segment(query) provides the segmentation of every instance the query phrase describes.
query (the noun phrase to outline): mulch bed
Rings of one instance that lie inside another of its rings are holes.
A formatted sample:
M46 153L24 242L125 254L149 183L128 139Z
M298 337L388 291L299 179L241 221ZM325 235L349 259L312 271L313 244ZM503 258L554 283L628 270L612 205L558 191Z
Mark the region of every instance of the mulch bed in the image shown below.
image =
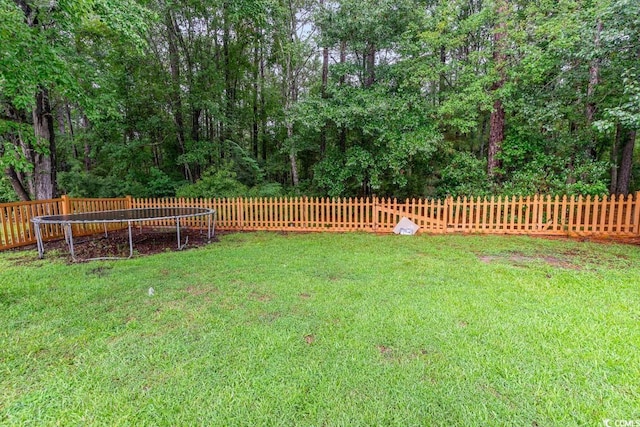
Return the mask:
M127 230L110 231L107 236L100 234L90 236L74 237L74 247L76 258L80 261L91 258L106 257L129 257L129 239ZM143 228L145 229L134 228L132 232L133 240L134 257L178 250L176 229L167 229L162 230ZM212 237L211 242L208 241L206 231L181 229L181 243L187 245L181 250L187 250L199 247L218 241L216 236ZM55 250L60 254L67 257L71 260L67 243L63 239L45 243L45 258L51 256L51 252ZM220 233L216 231L216 235Z

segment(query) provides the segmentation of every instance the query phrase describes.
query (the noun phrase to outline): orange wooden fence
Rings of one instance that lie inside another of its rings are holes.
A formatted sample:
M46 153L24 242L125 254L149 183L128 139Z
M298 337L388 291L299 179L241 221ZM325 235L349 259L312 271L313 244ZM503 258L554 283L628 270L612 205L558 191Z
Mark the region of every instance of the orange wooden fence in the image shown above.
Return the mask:
M129 208L132 198L96 199L70 198L65 195L60 198L54 199L0 204L0 250L33 244L37 241L32 226L31 219L36 216L69 214L105 210L111 210ZM44 241L59 239L64 237L64 231L60 225L42 224L41 229ZM81 235L87 235L102 232L105 227L101 224L93 224L89 225L74 225L74 234ZM118 223L106 225L109 231L123 227Z
M551 196L473 198L449 198L442 200L416 199L399 202L393 199L370 199L284 198L184 199L169 198L161 199L132 199L132 208L171 206L198 206L216 209L217 215L216 228L226 230L330 231L363 231L389 233L404 215L418 224L423 232L436 233L456 232L514 234L635 236L640 235L640 192L634 196L585 197ZM198 226L196 218L189 225Z
M379 199L334 199L301 197L299 198L243 198L221 199L180 199L174 198L152 199L132 199L132 208L171 207L189 206L212 208L216 210L216 228L224 230L244 230L249 231L264 230L287 231L335 231L339 232L352 231L391 232L401 216L406 216L418 223L425 232L445 232L445 204L439 200L427 200L421 199L403 203L390 200L386 201ZM204 224L203 219L194 218L186 220L185 225L198 227ZM148 225L161 226L172 226L174 222L150 221Z
M640 234L640 192L634 196L613 195L606 197L591 196L561 197L543 196L481 199L477 198L449 200L447 231L454 232L525 234L587 235L604 235L622 237L636 236Z
M555 196L469 198L448 198L443 200L415 199L399 202L394 199L364 198L352 199L306 198L245 198L215 199L165 198L75 199L64 196L59 199L4 204L0 204L0 250L35 243L35 236L31 229L30 219L35 216L132 208L191 206L212 208L217 210L216 228L222 230L326 231L333 232L359 231L389 233L404 215L418 224L423 232L432 233L462 232L467 233L569 235L599 235L628 237L640 235L640 192L630 196L583 197ZM43 237L49 240L64 237L60 226L43 226ZM73 234L90 234L104 231L104 225L78 225ZM183 225L194 227L206 227L206 219L190 217ZM175 226L171 221L150 221L145 225L158 226ZM120 228L121 224L109 224L109 229Z

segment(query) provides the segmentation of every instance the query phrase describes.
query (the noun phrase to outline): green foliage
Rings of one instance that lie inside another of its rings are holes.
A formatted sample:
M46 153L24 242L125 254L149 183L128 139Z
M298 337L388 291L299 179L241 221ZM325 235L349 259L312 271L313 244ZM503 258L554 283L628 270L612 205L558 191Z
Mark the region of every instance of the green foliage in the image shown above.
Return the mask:
M479 159L468 153L461 152L456 154L442 171L440 183L438 187L440 196L486 196L490 194L490 190L487 177L487 164L485 159Z
M73 197L99 197L97 196L105 193L102 191L104 184L104 179L91 174L87 173L82 170L80 165L76 164L71 170L59 172L57 176L58 182L58 186L62 193L67 194Z
M263 180L264 176L263 172L257 160L252 157L245 149L238 144L232 141L227 141L229 156L230 160L225 165L225 167L232 167L237 179L245 185L250 187L255 185Z
M640 129L640 67L638 47L640 43L640 3L630 0L615 0L608 3L602 14L603 25L602 44L600 55L605 56L611 61L608 68L612 71L612 77L618 86L615 92L616 96L608 96L609 101L602 119L594 124L600 131L607 131L612 129L618 122L628 129Z
M248 190L247 186L237 180L237 175L233 170L233 164L227 163L223 167L217 168L211 168L204 172L202 176L196 183L183 186L178 189L176 195L179 197L193 197L218 198L244 196Z
M41 153L46 151L42 145L36 143L30 126L26 124L18 123L0 118L0 171L8 167L12 167L17 171L27 172L33 169L33 165L28 162L21 150L19 146L15 144L15 140L19 135L26 142L30 144Z
M17 201L18 198L13 189L8 179L4 176L0 176L0 203L11 202Z
M248 197L263 197L267 198L280 197L287 195L284 190L283 186L279 183L267 182L269 183L262 183L250 188L246 195Z
M456 153L441 172L441 179L438 185L439 196L461 196L520 195L524 196L536 194L566 195L602 195L608 193L606 174L608 165L604 162L597 162L581 156L570 168L566 163L566 158L548 154L534 144L527 147L516 144L512 140L503 147L501 158L503 164L501 172L506 178L498 186L489 186L486 174L486 160L478 158L467 153Z
M190 194L267 195L300 194L340 196L371 195L406 197L453 194L521 194L542 193L599 194L606 191L610 164L620 165L622 141L616 144L616 132L624 136L640 127L639 45L640 41L640 3L634 0L505 2L505 10L498 15L495 2L471 2L466 0L402 1L345 0L324 3L263 1L209 2L182 0L166 3L117 0L68 1L28 4L37 9L38 25L29 26L21 9L12 0L0 0L0 167L11 166L18 171L31 171L33 161L20 143L43 151L32 136L31 111L39 87L48 88L54 109L59 179L62 189L76 195L172 195L177 187ZM489 186L483 164L490 135L490 115L498 98L506 111L505 135L496 180ZM328 48L328 81L322 82L322 49ZM291 155L295 158L300 184L292 189ZM501 47L507 65L503 70L495 57L497 47ZM90 172L76 163L86 150ZM494 39L499 24L506 38L498 45ZM630 190L637 190L638 176L632 175ZM199 183L185 185L185 181L203 176ZM499 90L494 84L505 77Z
M62 192L73 197L121 197L128 195L135 197L165 197L174 196L179 183L157 168L151 168L146 174L136 170L131 170L122 177L117 174L100 175L95 171L87 172L83 170L81 165L76 162L69 171L59 172L58 177L58 186Z
M544 160L538 159L530 163L525 167L519 168L512 173L509 180L503 183L500 193L508 195L530 195L534 194L569 195L603 195L608 193L608 189L605 176L607 170L606 164L586 160L574 166L573 170L563 168L563 159L551 158Z
M234 162L229 161L225 163L220 167L213 167L205 171L202 176L196 183L184 185L178 188L176 194L179 197L223 198L228 197L278 197L286 194L281 184L269 182L262 182L250 187L241 182L236 171L237 167Z
M363 183L368 174L373 173L373 185L377 184L377 172L371 155L367 152L357 147L351 147L343 156L338 150L333 150L327 154L325 158L317 164L314 170L314 182L321 192L327 194L331 197L335 197L355 194L360 190Z
M607 109L603 119L595 122L594 125L600 132L612 131L617 123L629 129L640 129L640 85L638 76L640 75L628 70L623 70L623 93L624 99L621 100L619 105Z
M404 188L407 184L405 172L415 160L430 159L442 144L442 135L436 128L435 124L424 112L429 108L424 99L418 95L418 88L395 86L402 65L392 67L381 68L377 82L369 88L336 86L330 89L331 97L322 102L312 99L300 110L301 114L298 118L301 124L310 123L317 127L321 124L333 127L339 132L341 128L348 133L346 150L341 152L335 141L321 161L314 167L314 180L319 189L332 196L346 196L373 192L378 193L390 183L395 188Z
M500 157L502 164L501 172L505 178L498 191L504 194L512 195L551 194L568 194L599 195L607 193L607 176L608 166L607 162L595 160L587 154L588 148L581 144L580 140L570 139L564 140L560 139L552 141L525 127L510 129L506 137ZM579 151L575 153L566 152L572 147Z

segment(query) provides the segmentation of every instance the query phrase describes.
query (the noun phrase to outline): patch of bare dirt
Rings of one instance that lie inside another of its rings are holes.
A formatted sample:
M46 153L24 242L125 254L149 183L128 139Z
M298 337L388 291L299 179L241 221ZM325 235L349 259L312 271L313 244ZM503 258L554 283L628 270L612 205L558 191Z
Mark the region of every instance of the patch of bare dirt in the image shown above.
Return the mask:
M630 237L618 236L575 236L539 235L534 235L533 237L551 240L577 241L582 242L588 242L602 244L619 244L640 245L640 237L628 236Z
M392 352L393 352L392 348L388 347L384 345L378 345L377 348L381 355L386 356L391 356Z
M282 315L280 312L270 312L268 313L264 313L259 316L260 321L267 323L272 323L279 319Z
M305 335L304 340L306 344L310 345L314 343L315 342L315 338L314 335L310 334L309 335Z
M217 292L217 289L212 289L214 290L199 287L195 286L189 286L185 289L188 294L189 294L193 296L200 296L208 294L212 292Z
M501 258L496 256L483 255L482 256L478 256L478 259L482 262L486 264L489 264Z
M105 277L109 275L112 267L110 266L101 266L94 268L90 269L87 273L87 275L90 275L100 277Z
M518 253L512 253L498 256L496 255L479 255L478 258L481 262L488 264L498 261L507 261L518 266L526 266L526 264L533 262L544 262L552 266L561 268L579 270L581 267L566 260L558 257L546 255L535 256L531 256Z
M249 295L249 299L261 302L267 302L271 300L272 298L271 296L254 291L252 291Z

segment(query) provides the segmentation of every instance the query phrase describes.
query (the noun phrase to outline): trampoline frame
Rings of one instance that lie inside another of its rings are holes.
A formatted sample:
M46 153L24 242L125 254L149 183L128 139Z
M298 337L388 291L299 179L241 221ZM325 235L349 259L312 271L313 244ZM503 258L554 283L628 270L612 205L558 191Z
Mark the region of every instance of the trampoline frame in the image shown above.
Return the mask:
M43 259L45 251L42 233L41 224L61 225L63 227L65 240L68 246L73 262L79 262L75 255L72 225L77 224L98 224L103 223L105 236L107 236L107 223L127 223L129 246L129 257L100 257L83 259L79 261L116 259L130 259L133 255L132 223L137 222L168 220L174 220L176 225L177 243L178 250L182 250L188 244L188 235L184 244L181 243L181 226L180 222L181 218L207 217L207 238L209 242L215 233L215 225L216 209L193 207L170 207L166 208L147 208L100 211L74 214L40 216L30 219L35 227L36 241L39 259ZM173 212L173 215L149 216L138 218L122 218L123 215L144 211L157 211L162 213ZM96 216L92 219L82 219L88 216ZM99 217L102 213L103 217Z

